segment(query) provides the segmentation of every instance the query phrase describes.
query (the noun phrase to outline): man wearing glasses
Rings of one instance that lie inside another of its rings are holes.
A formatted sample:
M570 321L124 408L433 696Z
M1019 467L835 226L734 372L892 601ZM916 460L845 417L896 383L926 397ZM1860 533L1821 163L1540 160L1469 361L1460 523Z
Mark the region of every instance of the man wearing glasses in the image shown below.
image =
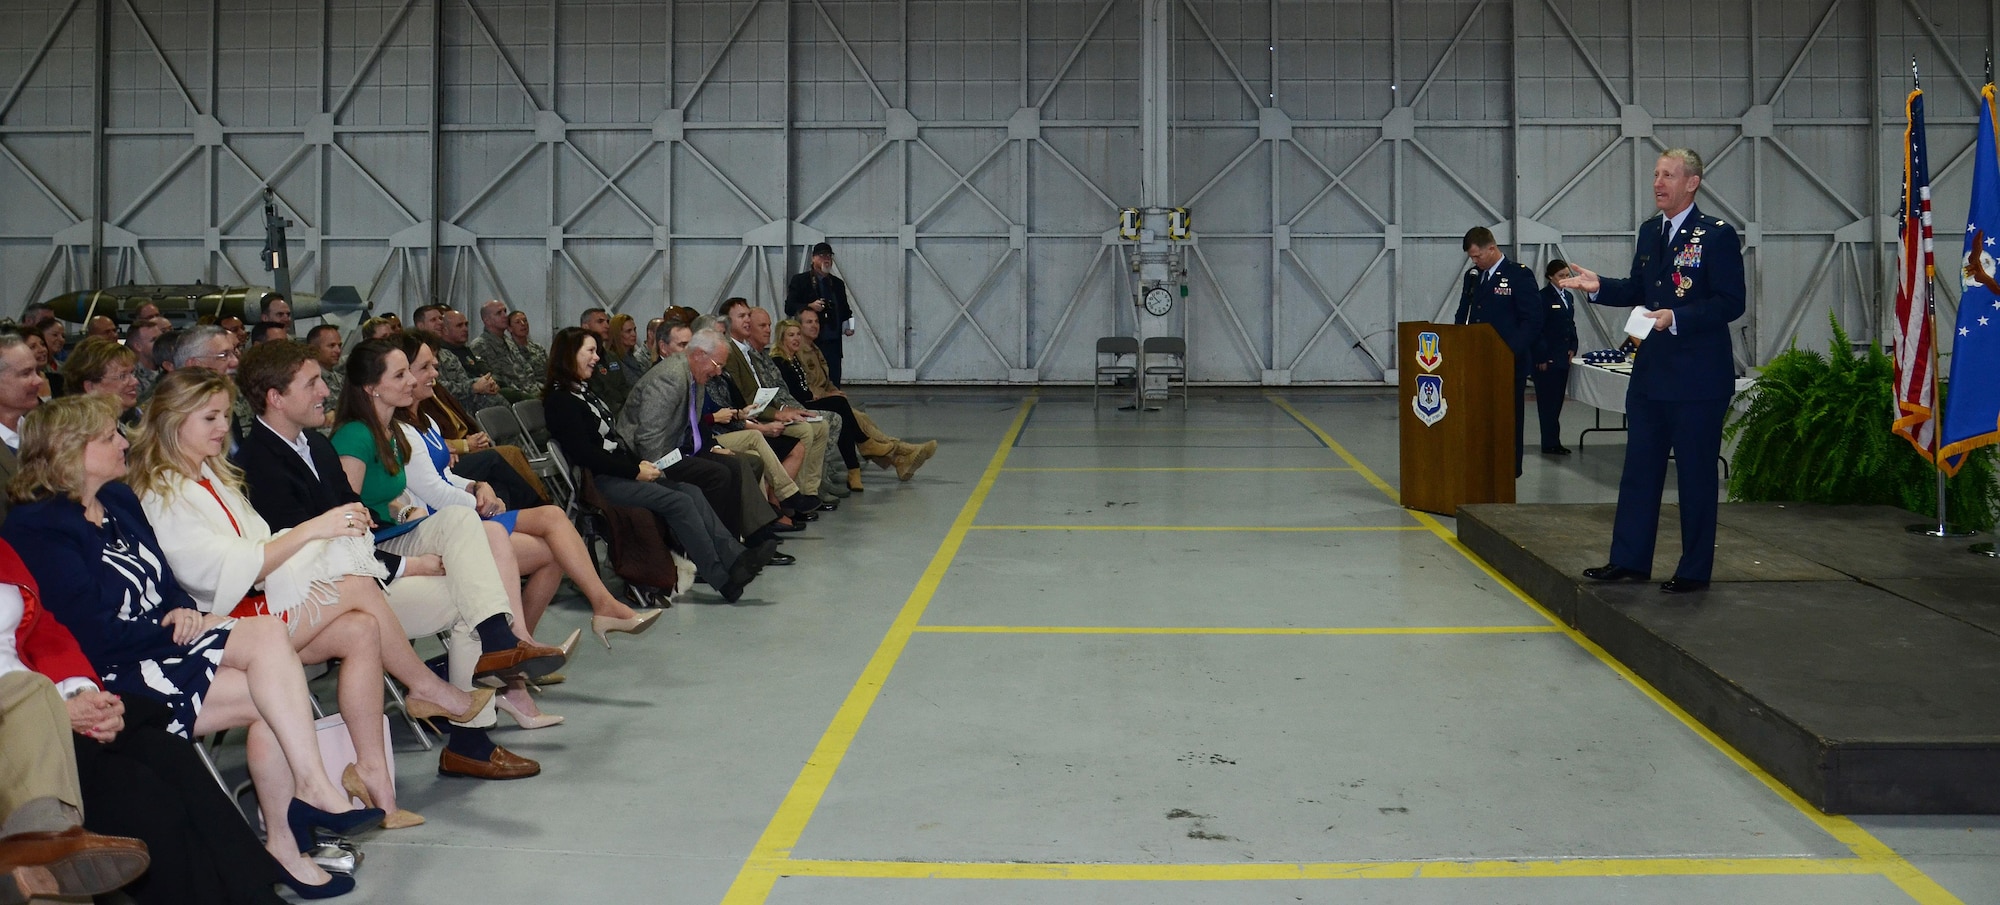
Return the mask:
M200 368L215 371L233 377L237 370L240 354L236 336L223 328L209 325L192 327L185 332L175 349L171 361L173 369ZM248 435L255 422L254 417L240 393L231 406L231 439L232 455L237 444Z

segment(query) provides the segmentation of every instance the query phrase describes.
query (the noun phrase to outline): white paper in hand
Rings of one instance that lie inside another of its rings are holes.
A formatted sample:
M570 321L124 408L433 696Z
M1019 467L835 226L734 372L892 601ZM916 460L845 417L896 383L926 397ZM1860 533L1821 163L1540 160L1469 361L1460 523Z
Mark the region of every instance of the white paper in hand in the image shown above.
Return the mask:
M664 455L652 463L659 469L664 470L679 462L683 457L682 453L677 449L669 451Z
M1657 323L1650 315L1653 311L1643 306L1635 306L1624 327L1626 333L1635 339L1643 341L1654 331Z
M760 412L769 406L778 391L774 388L760 388L747 408L753 412Z

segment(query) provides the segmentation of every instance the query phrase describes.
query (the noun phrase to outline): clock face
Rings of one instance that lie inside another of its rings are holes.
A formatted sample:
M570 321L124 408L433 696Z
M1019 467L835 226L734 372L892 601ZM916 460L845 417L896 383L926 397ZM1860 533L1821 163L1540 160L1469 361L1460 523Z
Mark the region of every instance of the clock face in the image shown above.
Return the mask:
M1157 287L1148 291L1144 297L1144 307L1151 314L1155 316L1164 316L1171 311L1173 304L1172 294L1166 289Z

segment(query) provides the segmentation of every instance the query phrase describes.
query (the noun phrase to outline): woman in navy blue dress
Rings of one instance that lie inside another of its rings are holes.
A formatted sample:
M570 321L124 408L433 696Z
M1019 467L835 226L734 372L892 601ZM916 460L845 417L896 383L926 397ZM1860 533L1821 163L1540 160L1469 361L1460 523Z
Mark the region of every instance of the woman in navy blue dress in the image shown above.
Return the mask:
M268 831L266 847L307 895L322 896L351 890L352 879L332 878L302 854L317 828L345 834L376 826L385 815L378 809L354 809L326 774L315 737L305 677L284 625L273 617L234 618L200 613L174 578L136 496L122 482L127 444L117 427L117 404L98 395L59 398L38 408L22 422L19 472L7 488L14 505L0 533L17 551L39 584L45 608L69 629L98 670L107 691L156 699L173 713L166 729L187 738L247 726L249 763Z

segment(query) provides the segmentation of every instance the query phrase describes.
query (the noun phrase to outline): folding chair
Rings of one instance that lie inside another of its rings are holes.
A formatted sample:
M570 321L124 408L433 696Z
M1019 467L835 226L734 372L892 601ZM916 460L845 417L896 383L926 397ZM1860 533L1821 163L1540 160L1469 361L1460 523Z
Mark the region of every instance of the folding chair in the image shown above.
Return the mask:
M531 454L535 451L531 440L524 439L527 433L512 408L505 406L490 406L475 413L475 420L496 446L511 445L519 446Z
M524 448L537 455L543 450L549 438L542 399L536 398L513 403L512 410L529 442Z
M477 411L475 418L481 428L496 446L512 445L521 449L529 467L548 484L547 480L556 469L545 450L532 436L522 423L514 408L502 406L493 406ZM539 416L541 412L539 400L534 400L534 413ZM565 505L565 499L554 499L558 505ZM549 488L552 495L558 492L555 488Z
M1104 395L1105 378L1111 378L1110 386L1115 390L1117 381L1121 379L1131 379L1135 385L1135 401L1144 401L1139 394L1143 392L1137 366L1120 364L1120 356L1131 355L1137 362L1141 354L1141 345L1135 337L1100 337L1096 343L1096 359L1093 392L1093 411L1097 411L1099 398Z
M1187 410L1186 340L1181 337L1150 337L1144 341L1141 359L1143 376L1160 375L1166 378L1166 399L1179 394L1183 404L1183 410ZM1177 379L1180 387L1178 394L1173 389ZM1158 364L1154 362L1156 355L1164 361Z

